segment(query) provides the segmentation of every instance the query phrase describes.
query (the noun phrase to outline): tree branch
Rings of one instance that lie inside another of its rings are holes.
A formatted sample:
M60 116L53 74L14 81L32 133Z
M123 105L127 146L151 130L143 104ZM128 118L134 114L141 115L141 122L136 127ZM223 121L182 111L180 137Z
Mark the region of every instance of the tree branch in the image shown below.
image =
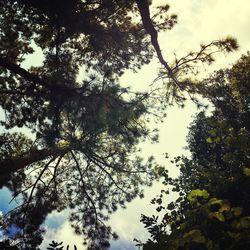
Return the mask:
M68 86L64 84L58 84L54 83L52 84L47 82L38 76L29 72L18 65L15 64L9 61L5 58L0 57L0 66L6 69L7 69L13 73L18 75L22 77L22 78L35 84L35 85L39 85L47 89L58 92L62 91L66 93L77 94L77 92L75 88Z
M174 80L177 85L178 85L178 83L173 74L173 72L171 68L166 61L163 56L161 50L158 40L158 33L154 26L153 25L150 16L150 12L149 7L148 0L136 0L137 5L139 9L143 24L144 27L146 31L151 37L151 42L157 54L157 56L160 62L164 67L167 71L169 76Z
M6 175L10 173L12 173L24 168L29 165L33 163L41 161L45 159L50 156L58 156L64 154L68 151L68 149L52 148L50 149L43 149L39 150L39 149L29 151L19 156L7 158L0 161L0 173L1 179Z
M76 164L78 171L80 175L80 179L82 183L83 192L84 192L87 198L90 202L92 205L92 209L94 210L95 218L95 226L97 229L97 225L98 217L96 207L94 202L87 192L86 189L86 188L83 175L78 161L76 158L76 157L72 150L71 153L71 154Z

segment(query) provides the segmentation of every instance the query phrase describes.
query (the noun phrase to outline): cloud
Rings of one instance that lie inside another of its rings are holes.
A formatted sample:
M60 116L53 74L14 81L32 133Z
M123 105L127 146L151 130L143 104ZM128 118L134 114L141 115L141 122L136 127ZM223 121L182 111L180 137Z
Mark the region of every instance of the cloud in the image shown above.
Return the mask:
M69 222L64 220L63 224L62 224L57 228L53 228L45 226L46 232L46 233L44 236L44 240L41 246L40 245L41 249L46 249L48 246L52 241L53 240L57 242L63 242L63 244L64 246L69 245L71 250L75 244L79 250L84 250L86 249L83 245L82 243L83 241L82 237L75 234L74 231Z
M110 250L134 250L139 249L135 246L136 244L136 242L132 242L123 240L118 240L120 241L113 242L111 245Z
M208 43L214 40L220 39L230 35L238 39L240 47L239 51L228 56L217 56L217 62L212 69L220 67L225 67L236 60L243 53L245 53L250 47L249 31L248 33L250 6L248 0L219 0L221 1L213 0L204 1L196 0L168 0L172 11L178 13L179 21L174 29L161 35L161 44L164 51L168 51L170 55L173 51L177 51L179 55L183 55L190 50L196 50L200 43Z
M68 210L65 210L60 212L54 211L50 214L47 217L45 222L45 226L50 229L56 229L62 226L64 222L67 218L69 213Z

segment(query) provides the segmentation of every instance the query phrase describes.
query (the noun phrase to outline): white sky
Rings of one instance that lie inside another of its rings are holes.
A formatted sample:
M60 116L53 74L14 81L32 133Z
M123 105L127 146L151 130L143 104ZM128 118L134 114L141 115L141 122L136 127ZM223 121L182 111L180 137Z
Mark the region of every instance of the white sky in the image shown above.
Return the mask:
M199 43L208 43L216 39L231 35L237 38L240 46L239 51L226 57L222 55L217 56L217 63L211 68L226 67L237 59L250 48L249 18L250 12L250 0L170 0L166 1L160 0L156 0L152 2L157 5L162 3L171 5L170 12L178 14L178 23L174 29L163 34L160 34L160 43L164 55L170 62L174 52L179 56L184 55L191 50L198 49ZM153 154L160 164L163 164L175 174L179 172L164 159L164 153L169 152L170 158L185 153L183 149L185 145L185 138L187 134L187 127L191 121L196 109L193 103L187 103L185 109L169 108L165 122L157 125L160 130L160 143L151 145L150 143L143 144L143 154L146 156ZM158 182L152 187L146 190L144 200L136 199L128 205L126 210L118 210L111 218L111 224L113 228L120 236L120 240L112 244L112 250L129 250L136 249L134 245L133 238L144 240L148 237L142 224L139 222L141 213L149 214L155 214L155 207L150 205L150 200L159 192L162 187ZM143 67L141 71L135 74L128 72L121 79L124 85L130 85L137 89L144 89L144 86L151 83L156 76L158 64L156 57L151 64ZM77 244L80 250L84 249L81 244L81 238L74 235L68 223L64 222L61 226L55 233L54 229L48 230L46 237L46 243L53 239L59 241L63 241L67 244ZM60 215L56 214L49 217L53 220L60 220L64 219L65 215ZM210 68L207 72L211 72Z

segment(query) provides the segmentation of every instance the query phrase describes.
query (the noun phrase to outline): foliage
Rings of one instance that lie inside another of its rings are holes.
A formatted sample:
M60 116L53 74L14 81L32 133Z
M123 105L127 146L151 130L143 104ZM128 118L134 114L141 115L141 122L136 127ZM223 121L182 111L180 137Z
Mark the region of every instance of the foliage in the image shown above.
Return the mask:
M1 123L7 130L16 127L28 127L33 133L33 140L28 139L25 135L8 132L1 135L0 163L1 185L7 185L13 193L13 199L19 200L19 205L7 214L2 225L8 237L8 228L13 225L20 229L15 236L22 249L33 249L40 245L44 230L41 226L48 214L55 210L60 211L67 208L71 210L70 220L77 233L84 233L88 246L103 249L108 246L108 239L117 237L104 222L119 206L125 207L125 203L132 200L136 195L142 196L141 185L150 185L155 176L153 169L154 159L146 161L135 155L138 150L136 146L140 140L152 137L152 141L157 140L145 125L145 120L150 104L145 93L133 93L119 85L118 77L127 69L135 70L149 62L152 56L149 41L141 24L132 20L131 15L136 15L134 2L123 1L63 1L1 1L0 6L1 29L0 80L0 103L5 116ZM26 56L32 53L34 45L42 49L44 58L41 66L27 69L23 66ZM83 80L78 80L79 70L85 68ZM172 22L169 18L164 19L164 22Z
M148 1L120 1L99 0L95 1L67 0L43 1L31 0L0 1L0 105L5 115L0 124L8 131L1 135L0 162L0 186L7 185L13 194L13 199L19 200L19 205L7 213L1 226L8 236L11 225L18 228L15 238L22 249L34 249L42 242L44 230L41 226L49 213L69 208L71 212L70 219L76 233L84 235L89 248L104 249L108 247L110 238L118 238L105 223L112 212L137 196L143 197L141 186L151 184L158 174L160 167L156 165L152 156L146 161L138 156L137 143L148 138L153 142L157 141L157 131L152 131L146 126L149 115L166 107L160 105L162 99L169 101L169 95L182 102L183 98L176 95L176 87L178 91L187 90L191 93L196 92L185 85L179 85L183 79L178 77L184 69L185 65L189 68L198 61L210 63L212 59L211 50L231 51L237 48L237 42L230 37L201 47L201 51L176 61L176 65L171 68L162 56L157 37L158 31L173 29L177 21L177 16L168 14L169 6L160 6L154 14L150 13ZM127 69L138 70L143 65L149 63L153 55L153 47L164 69L160 77L168 79L167 89L171 84L171 93L158 98L160 91L156 91L159 87L144 93L135 93L119 85L119 78ZM39 48L43 54L41 66L25 66L26 58ZM12 133L10 129L18 127L31 129L33 140L22 134Z
M175 179L169 177L167 171L163 172L164 184L172 186L172 191L179 192L179 198L165 207L163 195L168 194L169 190L162 190L161 195L153 199L152 203L157 205L157 211L166 210L163 219L159 222L158 216L149 217L142 214L141 220L153 238L146 243L137 243L143 245L143 249L239 249L237 248L248 249L250 245L250 234L249 211L250 207L249 162L250 129L249 125L250 109L250 103L248 87L249 83L249 65L250 53L240 58L232 68L218 71L202 82L201 87L205 97L215 106L211 115L207 115L204 111L200 112L191 126L188 138L188 147L192 154L190 159L183 157L176 157L174 161L180 168L180 176Z
M0 244L1 249L6 250L19 250L18 247L14 246L12 246L9 240L3 240L5 241L1 241Z
M19 248L13 244L14 243L9 241L11 240L5 240L0 242L0 246L2 250L19 250ZM47 250L63 250L64 246L63 245L62 246L63 242L58 242L52 241L47 248ZM74 250L77 250L77 248L74 244ZM69 250L69 245L68 246L67 244L66 249Z

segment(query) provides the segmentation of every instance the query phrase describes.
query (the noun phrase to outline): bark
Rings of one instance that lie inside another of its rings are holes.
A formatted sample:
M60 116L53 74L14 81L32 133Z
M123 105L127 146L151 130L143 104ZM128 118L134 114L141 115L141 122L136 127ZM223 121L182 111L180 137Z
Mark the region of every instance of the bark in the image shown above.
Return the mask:
M47 89L58 93L59 92L74 94L74 95L78 94L75 88L73 87L68 86L64 84L58 84L54 83L52 84L48 82L47 82L38 76L29 72L18 65L15 64L9 61L5 58L0 57L0 66L11 71L11 72L20 76L26 80L36 85L39 85Z
M137 5L142 19L143 25L146 31L151 37L151 42L157 54L157 56L160 62L165 68L167 71L169 76L173 78L174 78L172 70L163 56L161 50L158 40L158 33L154 26L153 25L150 16L150 12L149 7L148 0L136 0Z
M5 159L0 161L0 175L2 179L2 176L10 174L15 172L21 169L23 169L27 166L33 163L35 163L46 159L47 158L51 156L56 157L66 153L70 150L68 149L53 148L51 149L32 150L21 155L16 157L10 158Z

